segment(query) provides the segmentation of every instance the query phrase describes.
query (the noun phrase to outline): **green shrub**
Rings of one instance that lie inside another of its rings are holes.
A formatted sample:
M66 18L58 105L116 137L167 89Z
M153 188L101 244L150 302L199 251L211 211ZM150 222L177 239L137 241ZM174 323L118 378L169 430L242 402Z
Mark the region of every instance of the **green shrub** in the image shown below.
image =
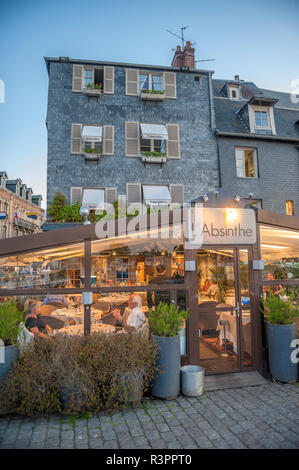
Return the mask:
M18 414L27 415L36 415L60 412L67 414L105 411L120 408L132 403L129 397L134 387L129 385L125 386L122 377L142 371L143 377L142 392L147 390L156 372L156 364L157 346L153 341L139 337L135 334L108 335L94 334L88 336L75 336L57 335L50 339L36 338L32 350L25 352L16 364L8 376L0 393L0 398L9 409Z
M23 312L18 310L17 303L16 301L10 301L4 300L3 304L0 303L0 338L4 343L5 346L8 346L16 344L19 331L20 324L23 320L24 316Z
M184 320L188 319L188 312L185 310L181 310L173 304L168 305L168 304L164 302L160 302L155 310L150 310L149 315L149 324L151 332L156 336L167 337L177 336L179 332L183 325Z
M295 296L294 291L290 291L289 298L285 300L278 295L274 295L271 289L267 298L261 298L263 308L261 309L267 321L273 325L288 325L292 323L295 316L299 316L299 302L294 302L294 298Z

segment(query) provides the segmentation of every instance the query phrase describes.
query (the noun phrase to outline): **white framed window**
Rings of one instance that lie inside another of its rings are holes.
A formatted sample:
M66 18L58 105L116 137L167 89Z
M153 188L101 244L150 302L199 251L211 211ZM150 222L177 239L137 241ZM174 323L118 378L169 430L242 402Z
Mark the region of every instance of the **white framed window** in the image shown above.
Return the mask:
M255 149L249 148L242 148L238 147L235 149L236 161L236 165L237 177L248 178L257 178L258 176L257 154Z
M276 130L275 126L273 106L267 107L268 106L263 106L249 105L249 116L250 132L253 133L260 131L272 131L272 135L276 135Z
M161 91L161 93L164 89L163 78L163 74L156 74L139 71L139 92L142 92L142 90L150 90Z
M149 152L158 152L166 155L166 143L168 139L168 133L165 125L155 124L150 124L140 123L140 153Z
M102 68L88 67L84 67L83 72L83 88L85 89L89 86L98 85L101 89L103 86L104 72Z
M83 149L84 153L89 153L102 154L102 126L97 126L83 125L81 134Z
M286 203L286 214L289 215L294 216L294 205L293 200L287 200Z
M229 88L229 98L235 100L240 100L240 90L238 86L234 86L230 85Z

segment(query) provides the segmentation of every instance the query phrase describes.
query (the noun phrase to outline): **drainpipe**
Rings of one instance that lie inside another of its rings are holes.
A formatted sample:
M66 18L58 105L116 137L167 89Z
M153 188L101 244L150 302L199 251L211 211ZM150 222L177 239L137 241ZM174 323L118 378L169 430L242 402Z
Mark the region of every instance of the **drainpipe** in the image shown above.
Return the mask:
M209 90L210 106L211 126L212 131L214 134L216 138L217 155L219 174L219 188L223 187L222 186L221 169L220 155L219 146L219 142L218 129L216 129L214 111L213 100L212 79L212 72L209 72L208 82L209 84Z

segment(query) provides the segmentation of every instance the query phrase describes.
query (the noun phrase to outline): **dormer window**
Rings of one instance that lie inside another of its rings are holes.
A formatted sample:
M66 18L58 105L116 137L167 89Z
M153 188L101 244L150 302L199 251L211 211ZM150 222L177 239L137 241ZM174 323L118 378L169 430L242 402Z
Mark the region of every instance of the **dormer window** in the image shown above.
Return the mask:
M240 90L238 85L229 85L228 89L229 91L229 98L233 100L240 100Z
M255 116L255 123L256 127L267 128L269 128L269 123L268 112L266 111L256 111L254 112Z

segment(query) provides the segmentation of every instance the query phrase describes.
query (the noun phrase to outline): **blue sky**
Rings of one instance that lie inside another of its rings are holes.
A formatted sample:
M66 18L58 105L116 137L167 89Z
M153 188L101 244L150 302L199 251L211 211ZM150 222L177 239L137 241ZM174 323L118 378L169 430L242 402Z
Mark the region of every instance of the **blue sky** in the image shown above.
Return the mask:
M231 78L238 73L242 79L254 81L259 87L290 91L291 80L299 78L299 0L214 0L210 2L206 0L164 0L145 2L134 0L97 1L93 0L0 0L0 78L5 84L5 103L0 103L0 170L6 170L11 178L19 177L37 193L46 194L46 171L47 137L45 125L48 79L43 56L68 56L74 58L170 65L174 49L180 41L165 31L169 29L179 34L181 26L189 26L185 33L186 39L196 43L196 59L216 58L215 62L198 63L200 67L215 70L214 78Z

